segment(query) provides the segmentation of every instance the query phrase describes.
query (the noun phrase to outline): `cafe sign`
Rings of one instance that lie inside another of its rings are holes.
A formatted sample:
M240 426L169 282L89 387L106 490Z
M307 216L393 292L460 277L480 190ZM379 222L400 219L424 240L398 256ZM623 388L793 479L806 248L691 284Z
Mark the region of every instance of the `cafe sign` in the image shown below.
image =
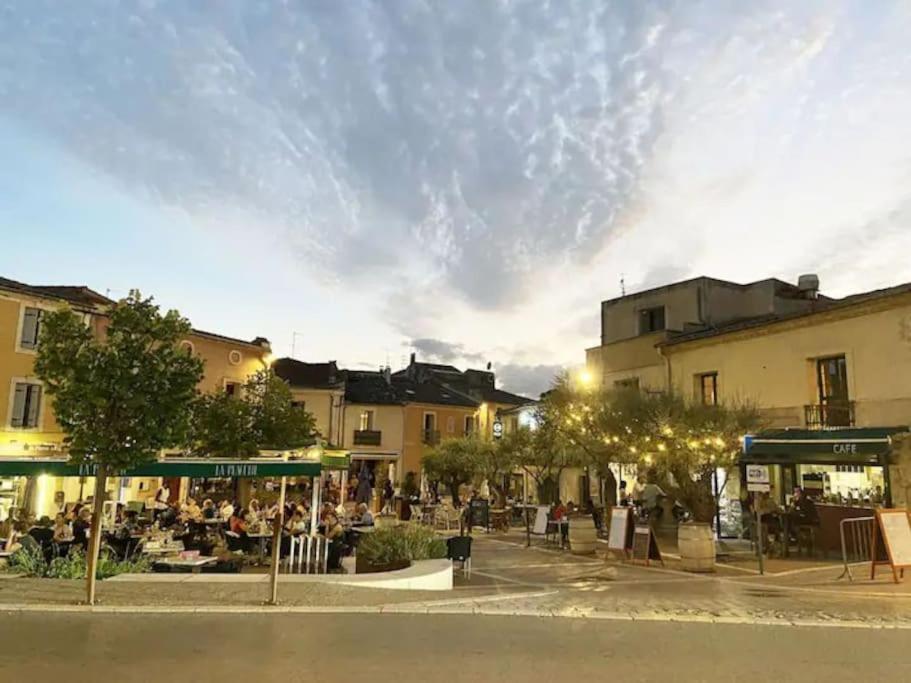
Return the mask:
M770 492L770 474L768 465L755 465L751 464L746 466L747 490L753 492Z

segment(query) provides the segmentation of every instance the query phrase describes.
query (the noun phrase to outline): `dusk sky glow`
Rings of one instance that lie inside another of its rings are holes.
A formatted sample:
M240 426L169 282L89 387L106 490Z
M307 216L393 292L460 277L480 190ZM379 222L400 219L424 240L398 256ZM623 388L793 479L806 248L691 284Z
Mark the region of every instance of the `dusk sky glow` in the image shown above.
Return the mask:
M142 0L136 2L13 0L0 9L0 275L34 284L84 284L116 298L135 287L187 315L196 327L242 338L269 337L277 355L290 354L294 332L297 358L356 367L400 366L411 349L423 359L477 367L491 361L504 388L533 395L544 389L559 366L581 364L585 348L597 344L599 301L619 295L621 275L629 292L702 274L741 282L818 272L824 293L837 296L911 280L911 2L598 2L594 0L451 2L420 0L325 2Z

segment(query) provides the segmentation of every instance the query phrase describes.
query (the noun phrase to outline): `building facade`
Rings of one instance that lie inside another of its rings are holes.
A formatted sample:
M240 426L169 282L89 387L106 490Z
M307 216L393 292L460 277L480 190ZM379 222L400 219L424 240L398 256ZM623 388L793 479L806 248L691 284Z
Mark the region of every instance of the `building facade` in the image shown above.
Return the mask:
M587 351L588 369L602 386L636 385L645 390L672 390L694 401L710 405L748 403L760 409L764 432L776 438L759 438L764 447L781 454L774 457L747 452L773 463L773 487L782 501L794 486L810 487L827 500L876 500L884 489L898 505L911 500L911 470L897 443L890 448L891 435L906 432L911 421L911 284L835 299L818 295L816 278L807 277L796 287L773 279L743 286L700 278L602 304L602 345ZM710 290L740 291L740 299L728 296L720 306ZM878 455L865 447L880 440L886 450ZM620 338L632 330L638 336Z
M62 455L64 435L54 417L52 400L45 394L41 382L34 374L34 362L40 345L41 317L47 312L67 305L83 317L96 336L102 336L108 323L107 310L114 302L86 287L60 286L35 286L0 278L0 430L0 457L29 457ZM204 360L205 374L199 385L200 391L239 391L250 375L268 366L271 352L268 341L262 338L246 341L194 329L181 344ZM36 514L53 514L61 503L82 499L93 490L93 478L67 478L42 476L29 487L23 478L0 478L0 514L5 514L9 507L29 505ZM110 497L117 501L140 500L153 496L159 482L145 478L111 479L108 483ZM187 482L170 482L172 497L177 497Z

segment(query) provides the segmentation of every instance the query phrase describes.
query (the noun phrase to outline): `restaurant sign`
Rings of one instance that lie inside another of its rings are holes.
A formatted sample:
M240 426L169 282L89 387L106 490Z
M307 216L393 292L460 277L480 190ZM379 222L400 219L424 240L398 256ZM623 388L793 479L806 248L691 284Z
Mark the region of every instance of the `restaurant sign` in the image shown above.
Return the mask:
M109 473L111 477L162 477L166 476L200 478L249 478L283 476L318 476L321 469L320 462L309 460L284 460L270 459L226 461L210 459L168 458ZM2 458L0 462L0 475L15 476L33 476L46 475L62 477L88 477L97 476L98 463L74 464L63 458L42 459L28 458Z
M766 465L755 465L751 464L746 466L747 490L753 492L770 492L770 480L769 467Z

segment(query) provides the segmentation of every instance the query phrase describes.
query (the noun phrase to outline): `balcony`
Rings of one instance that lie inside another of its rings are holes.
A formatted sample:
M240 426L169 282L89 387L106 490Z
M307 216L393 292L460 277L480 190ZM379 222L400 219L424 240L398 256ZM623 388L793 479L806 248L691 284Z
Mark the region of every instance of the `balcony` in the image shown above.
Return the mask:
M381 440L382 432L378 430L355 430L353 442L355 446L381 446Z
M819 404L804 405L806 427L813 429L822 429L844 427L851 427L855 425L855 405L853 401L845 401L841 402L830 402Z
M422 443L426 445L433 446L438 445L440 441L440 432L437 430L429 430L425 429L422 433Z

